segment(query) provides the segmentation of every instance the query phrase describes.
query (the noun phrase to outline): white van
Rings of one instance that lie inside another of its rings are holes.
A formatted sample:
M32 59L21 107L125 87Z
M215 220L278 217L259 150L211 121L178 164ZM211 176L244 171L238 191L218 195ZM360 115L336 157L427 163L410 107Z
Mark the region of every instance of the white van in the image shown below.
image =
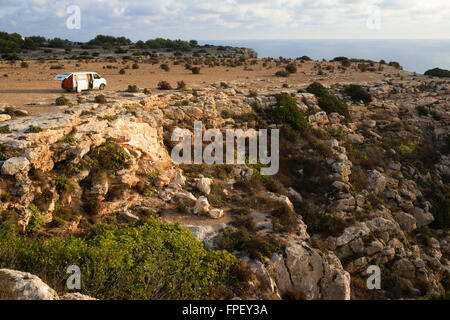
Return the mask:
M62 73L57 75L54 80L62 81L61 87L69 92L75 91L80 92L84 90L97 89L102 90L106 87L107 83L106 79L102 78L98 73L92 72L74 72L70 73Z

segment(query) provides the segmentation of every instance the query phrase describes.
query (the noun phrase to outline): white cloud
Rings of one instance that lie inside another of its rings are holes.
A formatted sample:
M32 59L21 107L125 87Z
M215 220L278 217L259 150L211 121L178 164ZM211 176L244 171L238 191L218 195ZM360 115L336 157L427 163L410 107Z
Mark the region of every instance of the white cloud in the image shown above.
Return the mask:
M215 39L292 38L413 38L418 37L441 38L450 38L450 2L446 0L280 0L143 0L121 1L117 0L0 0L1 10L3 16L0 22L0 30L30 34L57 35L77 40L86 40L100 33L123 35L136 39L146 39L158 36L177 38ZM70 4L80 5L82 12L82 29L76 31L54 27L65 25L65 8ZM376 31L367 29L366 22L368 17L367 8L373 4L381 8L381 29Z

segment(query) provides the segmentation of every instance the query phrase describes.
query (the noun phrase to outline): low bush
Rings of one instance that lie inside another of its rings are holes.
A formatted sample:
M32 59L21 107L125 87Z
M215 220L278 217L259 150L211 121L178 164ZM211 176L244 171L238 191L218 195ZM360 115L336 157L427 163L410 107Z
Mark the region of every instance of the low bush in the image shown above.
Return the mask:
M249 93L249 97L256 98L258 96L258 92L255 90L250 90Z
M397 69L402 70L402 67L401 66L398 62L392 61L390 63L389 61L389 66L391 66Z
M191 68L192 74L200 74L201 68L197 67L193 67Z
M44 224L44 219L38 208L33 204L30 204L28 208L29 209L31 213L29 221L25 231L26 231L27 234L35 234L41 231Z
M238 228L230 227L226 227L223 231L222 235L219 239L219 248L226 250L230 252L237 251L241 251L245 252L253 259L264 259L264 257L271 257L275 249L273 245L268 240L257 235L250 234L248 230L243 225Z
M67 105L69 104L69 100L63 95L59 97L58 97L55 102L57 106Z
M185 90L186 88L186 83L183 81L178 81L177 84L177 90Z
M295 74L297 71L298 70L296 65L293 63L289 63L285 68L287 72L291 74Z
M351 60L346 57L342 57L342 56L340 57L336 57L332 60L330 61L335 62L340 62L343 67L349 67L351 64Z
M446 78L450 77L450 71L448 70L437 68L433 68L435 69L431 69L425 72L424 74L428 76L439 77L441 78L448 77Z
M171 90L172 88L172 86L166 81L160 81L158 84L158 89L161 90Z
M74 235L65 238L55 237L28 237L19 235L10 222L5 222L0 225L0 267L19 270L37 275L51 287L56 289L61 294L66 293L67 267L74 264L80 266L83 284L81 293L105 300L124 299L150 300L159 299L201 299L232 298L232 296L220 296L221 289L229 288L240 283L241 279L236 272L239 261L232 255L223 251L207 251L188 229L175 225L169 225L149 217L144 223L101 225L86 234Z
M307 89L308 92L314 94L318 99L319 107L323 110L328 114L336 112L344 116L348 119L352 119L351 118L347 105L338 98L330 93L324 86L317 82L313 82Z
M416 109L419 114L419 115L424 116L428 116L429 112L427 108L424 106L417 106Z
M56 190L59 194L61 194L72 191L76 188L76 186L74 182L66 177L65 175L60 175L62 176L58 176L55 180L55 184Z
M139 87L138 89L137 85L128 85L127 92L135 93L139 92Z
M345 93L349 96L355 101L360 101L362 100L365 104L369 104L372 100L372 97L370 93L365 89L362 86L354 84L345 87Z
M12 132L9 127L8 125L3 125L5 126L0 126L0 134L7 134Z
M296 213L289 207L286 205L278 205L276 209L272 211L273 220L274 228L279 231L288 232L292 232L295 230L297 223Z
M277 123L281 123L289 125L294 129L298 130L307 128L307 120L301 111L298 109L297 104L294 98L287 94L281 94L276 96L277 101L277 105L272 109L270 116L273 121Z
M337 217L332 214L328 213L302 212L302 216L304 221L308 227L308 232L312 235L316 234L320 234L326 236L338 236L342 234L346 227L350 225L347 221L341 218Z
M444 184L438 187L434 187L432 191L429 192L427 197L430 201L432 205L431 213L433 214L435 220L431 225L432 228L437 229L448 229L450 226L450 186Z
M101 94L101 95L94 96L96 97L94 99L95 103L103 104L107 103L107 100L105 95Z
M165 64L161 64L160 67L161 69L167 72L170 71L170 68L167 64L163 63Z
M368 170L374 169L378 167L385 167L388 161L388 157L384 151L380 146L373 144L363 144L355 147L353 146L349 146L347 151L349 159L353 164L357 166L361 166Z
M31 125L26 131L25 129L25 133L38 133L43 131L43 129L37 126L35 126Z
M282 70L278 71L275 74L275 76L280 77L289 77L290 75L290 73L286 71Z
M90 159L90 167L94 168L106 170L120 170L125 169L128 165L128 161L130 156L123 148L113 141L110 140L104 143L92 150L87 154Z

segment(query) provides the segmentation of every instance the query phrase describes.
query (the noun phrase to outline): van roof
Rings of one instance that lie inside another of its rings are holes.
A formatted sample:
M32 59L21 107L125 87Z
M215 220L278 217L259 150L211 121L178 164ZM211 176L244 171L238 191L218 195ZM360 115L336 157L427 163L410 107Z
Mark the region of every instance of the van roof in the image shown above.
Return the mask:
M55 76L54 80L63 80L71 75L89 74L99 74L96 72L64 72L66 73L61 73Z
M73 74L75 75L79 74L94 73L99 73L97 72L87 72L81 71L83 72L71 72L61 73L61 75L69 75Z

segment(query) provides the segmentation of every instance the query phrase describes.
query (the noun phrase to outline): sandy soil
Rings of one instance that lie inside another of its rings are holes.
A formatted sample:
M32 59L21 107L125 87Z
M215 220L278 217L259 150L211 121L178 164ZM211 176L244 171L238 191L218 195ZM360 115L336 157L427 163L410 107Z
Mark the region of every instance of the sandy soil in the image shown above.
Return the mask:
M55 111L59 109L54 103L55 99L63 93L70 95L76 96L76 93L67 93L61 89L61 81L53 81L54 76L58 73L76 71L96 71L108 81L107 90L125 90L129 84L134 84L141 88L156 88L158 82L162 80L168 81L172 86L176 87L177 81L183 80L190 88L198 88L215 82L228 81L245 82L252 88L280 87L285 83L291 86L300 87L305 86L314 81L318 80L324 83L349 82L368 82L382 80L385 72L394 73L394 69L386 66L384 72L358 72L350 69L344 73L340 72L332 73L324 69L326 75L317 76L317 70L313 67L319 62L306 62L299 67L297 73L288 78L274 77L275 72L284 68L273 63L268 67L263 68L261 59L258 64L245 67L218 67L210 68L206 66L201 66L201 74L193 75L190 70L184 69L184 64L178 65L173 65L173 61L166 61L170 67L170 71L166 72L159 68L159 64L153 65L146 63L139 63L139 69L131 69L132 61L125 63L121 61L115 63L101 62L56 61L50 62L28 61L29 68L21 68L19 61L14 64L4 61L0 62L0 103L7 103L18 108L28 110L31 114ZM63 65L64 69L50 70L51 66L56 64ZM333 65L337 70L338 63L321 62L322 66ZM129 65L125 75L119 75L119 70ZM114 66L118 69L103 69L108 65Z

